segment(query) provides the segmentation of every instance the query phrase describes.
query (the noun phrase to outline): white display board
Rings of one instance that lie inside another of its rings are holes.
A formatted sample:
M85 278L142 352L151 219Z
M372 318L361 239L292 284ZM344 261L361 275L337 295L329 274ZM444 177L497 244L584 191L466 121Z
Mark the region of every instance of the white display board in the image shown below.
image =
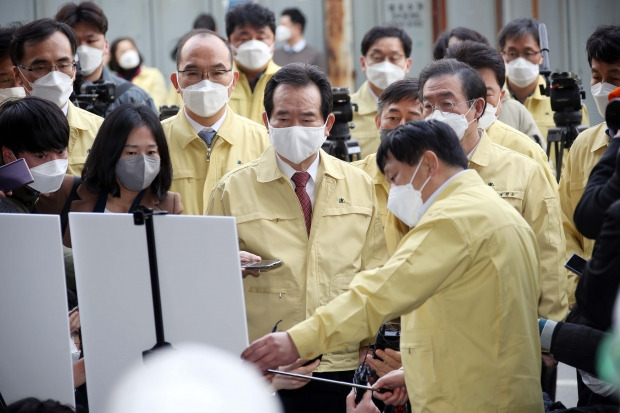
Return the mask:
M67 300L59 216L24 214L0 214L0 226L2 233L0 242L0 391L7 404L26 397L56 400L75 407L74 396Z
M130 364L142 358L142 352L154 347L156 340L147 247L146 229L144 225L134 225L133 214L101 214L71 213L69 217L79 301L90 413L101 413L114 384ZM165 338L171 344L189 341L211 344L239 356L248 343L247 326L235 220L229 217L158 215L153 217L160 285Z

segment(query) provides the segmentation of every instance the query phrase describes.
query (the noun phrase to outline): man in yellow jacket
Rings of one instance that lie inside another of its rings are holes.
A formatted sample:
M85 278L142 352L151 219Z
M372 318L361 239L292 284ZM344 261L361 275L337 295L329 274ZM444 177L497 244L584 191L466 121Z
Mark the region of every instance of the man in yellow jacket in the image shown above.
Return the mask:
M513 150L529 157L536 161L543 168L546 177L557 196L557 179L551 167L547 156L542 147L523 133L501 121L497 117L506 109L503 101L506 91L502 86L505 82L505 64L499 52L490 46L480 43L468 41L463 41L449 47L446 53L446 58L453 58L469 65L478 71L482 78L487 89L486 106L485 111L478 121L478 128L485 130L493 142Z
M282 259L282 266L243 281L250 339L254 340L271 331L280 320L278 328L287 329L311 316L319 306L324 305L347 290L354 274L362 270L377 267L385 262L387 254L373 183L370 177L358 168L334 158L320 149L333 124L331 87L324 73L315 67L296 63L287 65L275 74L266 86L264 123L268 127L272 146L258 159L226 175L218 184L212 193L207 212L212 215L236 216L240 249L259 255L263 259ZM345 412L346 387L337 388L312 382L296 390L279 391L287 412ZM358 363L360 342L375 333L371 332L368 336L323 357L315 375L350 382Z
M351 131L351 137L359 142L362 156L366 156L375 152L380 142L375 123L375 117L377 113L377 104L379 97L385 88L395 81L405 77L409 72L412 62L410 57L412 46L412 40L404 30L395 27L381 26L375 26L365 34L361 44L361 52L360 63L362 70L366 75L367 79L355 93L351 95L351 102L358 104L358 109L353 114L353 122L356 126Z
M402 314L402 330L400 343L407 393L414 412L544 412L540 385L540 345L537 321L539 263L535 237L529 225L474 172L467 170L467 160L454 133L449 126L437 121L414 121L398 128L381 143L377 158L385 175L393 186L389 209L412 228L401 243L397 251L383 267L357 274L346 292L318 310L312 317L282 333L271 334L254 342L241 356L264 370L289 363L299 357L310 359L322 352L342 350L373 332L385 321ZM394 394L401 391L384 385L386 376L375 385L391 388Z
M418 81L414 78L404 78L393 83L384 90L377 103L377 113L375 117L375 127L381 138L385 137L390 131L403 124L412 120L422 120L423 118L420 103L418 99ZM390 185L376 163L376 151L361 160L353 162L352 164L359 167L369 174L375 183L375 187L380 210L380 216L384 226L388 214L387 203Z
M562 172L559 185L563 221L566 238L566 258L575 253L587 259L591 257L595 240L586 238L577 231L573 218L576 207L585 189L590 173L605 152L613 134L604 122L588 129L580 134L575 140L568 154L565 168ZM591 70L591 91L599 112L604 118L609 93L620 86L620 80L617 75L620 70L620 26L601 26L590 36L586 44L586 49ZM572 307L575 301L574 295L578 280L575 274L569 271L569 303Z
M551 107L550 97L542 94L539 87L546 85L544 78L539 75L539 65L543 63L543 58L540 46L539 31L539 23L533 18L520 18L512 21L502 28L498 35L498 44L506 65L506 85L511 98L518 100L529 110L546 142L549 128L556 127L553 118L554 113ZM586 106L582 105L582 125L589 125L589 118ZM553 150L547 141L547 150L551 150L551 161L555 164L556 160ZM565 164L568 148L563 156L563 164Z
M226 41L207 29L195 29L184 36L180 42L176 73L171 74L171 81L183 98L184 104L183 109L176 115L163 121L162 125L168 141L174 173L171 190L181 193L185 214L201 215L205 213L208 198L217 181L228 172L259 157L269 143L265 127L236 114L227 103L229 98L237 83L239 74L232 67L232 55Z
M23 86L27 94L41 97L54 103L61 108L69 123L70 129L69 144L67 148L69 157L68 174L80 176L87 156L103 119L98 116L77 107L69 101L69 97L73 91L73 83L76 72L76 65L74 59L77 47L77 39L73 29L67 25L52 19L45 18L34 21L23 26L16 31L10 45L10 51L14 74L17 85Z
M247 2L233 7L226 13L226 34L229 42L233 49L235 64L234 69L240 73L238 82L230 100L230 105L236 113L257 122L262 123L262 115L265 109L263 103L265 86L269 80L280 67L273 62L273 56L275 44L275 15L271 10L257 3Z
M434 119L448 123L454 129L461 140L461 145L469 160L469 167L476 170L485 182L518 211L530 225L536 235L540 254L541 272L541 293L538 305L538 313L540 317L561 321L566 317L568 308L566 288L566 274L563 264L565 253L565 246L558 197L546 177L542 167L530 158L492 142L486 132L478 129L477 121L484 112L487 92L485 85L479 73L468 65L453 59L444 59L430 63L421 73L419 81L422 92L423 113L427 120Z

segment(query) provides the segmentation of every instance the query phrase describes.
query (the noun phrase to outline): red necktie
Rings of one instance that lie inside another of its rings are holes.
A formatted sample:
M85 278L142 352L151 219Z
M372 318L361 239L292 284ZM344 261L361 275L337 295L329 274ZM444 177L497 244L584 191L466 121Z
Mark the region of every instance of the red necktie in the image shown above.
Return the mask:
M292 179L296 186L295 188L295 192L299 200L302 210L304 214L305 220L308 235L309 237L310 232L312 216L312 206L310 198L305 188L307 183L310 178L310 174L306 172L297 172L293 174Z

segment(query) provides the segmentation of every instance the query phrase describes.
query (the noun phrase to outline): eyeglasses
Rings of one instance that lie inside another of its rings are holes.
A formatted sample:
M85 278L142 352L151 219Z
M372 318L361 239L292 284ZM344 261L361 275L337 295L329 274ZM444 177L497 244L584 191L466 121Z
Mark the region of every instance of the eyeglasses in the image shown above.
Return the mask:
M196 70L190 70L176 71L180 74L188 81L191 82L196 83L200 81L204 78L204 74L206 73L208 81L217 82L217 83L225 81L227 76L227 73L232 72L232 69L219 69L215 70L211 70L204 72Z
M53 70L57 70L70 76L72 75L74 70L76 66L76 61L70 62L63 62L56 65L38 65L31 67L27 67L23 65L18 65L18 67L26 70L32 73L35 77L39 78L45 76Z
M527 50L525 52L521 53L517 51L511 50L510 50L506 52L502 52L502 55L508 58L508 60L514 60L520 57L522 57L528 60L533 60L537 55L541 53L541 51L537 51Z
M455 107L458 105L473 102L477 99L472 99L468 100L462 102L454 103L449 100L444 100L440 101L438 105L433 105L428 102L423 102L423 109L425 113L430 113L435 110L439 110L442 112L453 112Z
M390 63L399 65L398 64L402 63L402 62L405 57L403 54L398 53L394 53L387 56L381 53L372 53L368 56L368 60L373 63L379 63L384 61L387 59Z

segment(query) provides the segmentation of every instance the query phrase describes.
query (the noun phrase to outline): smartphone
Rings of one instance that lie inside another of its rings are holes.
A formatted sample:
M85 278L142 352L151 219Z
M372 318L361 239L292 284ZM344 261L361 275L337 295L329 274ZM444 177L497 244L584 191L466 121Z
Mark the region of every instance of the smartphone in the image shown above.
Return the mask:
M317 360L321 360L322 362L322 358L323 354L320 354L320 355L313 359L309 360L301 366L307 366L313 363Z
M578 275L578 276L582 276L584 274L587 261L582 257L574 253L565 264L565 268Z
M274 268L279 266L283 263L282 262L281 260L260 260L262 261L251 263L246 263L242 262L241 264L241 268L250 269L256 269L265 270Z
M17 189L33 182L35 182L26 163L25 159L21 158L10 163L0 166L0 190L7 192Z

